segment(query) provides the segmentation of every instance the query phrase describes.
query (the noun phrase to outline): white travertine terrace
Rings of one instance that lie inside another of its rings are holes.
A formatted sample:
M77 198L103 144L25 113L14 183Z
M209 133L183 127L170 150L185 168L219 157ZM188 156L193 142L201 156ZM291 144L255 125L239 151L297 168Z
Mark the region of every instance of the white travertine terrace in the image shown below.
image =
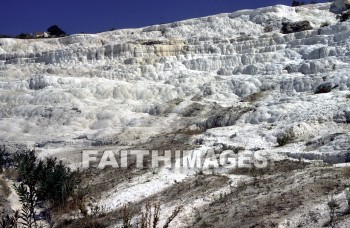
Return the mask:
M275 132L266 133L264 144L267 148L275 143L274 138L285 125L306 124L313 135L323 133L317 128L326 124L338 130L334 118L348 108L344 95L348 90L350 83L348 72L350 56L349 36L350 32L350 22L337 22L336 15L329 11L330 4L326 3L294 8L281 5L253 10L246 10L137 29L126 29L92 35L72 35L64 38L31 40L0 39L0 139L3 143L17 146L30 145L39 145L43 151L63 147L83 148L87 146L114 143L132 144L141 142L152 136L194 125L199 126L210 113L205 112L190 121L183 117L182 110L196 102L207 106L209 111L216 103L223 107L242 105L251 106L253 110L240 117L240 127L251 126L256 134L267 124L276 124ZM315 29L286 35L279 33L282 21L295 21L308 20ZM329 94L313 95L315 88L326 80L339 87ZM262 91L267 95L254 104L240 102L243 97ZM263 31L268 25L273 29L269 32ZM318 125L319 118L326 119ZM182 100L174 105L174 100ZM330 25L322 27L326 23Z
M79 34L62 38L26 40L10 39L0 39L0 142L15 150L21 148L34 148L43 156L57 156L71 163L77 163L80 150L90 148L132 148L149 143L162 143L167 134L186 131L199 132L183 142L200 150L239 147L252 151L257 148L278 158L282 154L295 158L318 159L335 163L348 162L347 152L350 142L349 126L350 120L349 90L350 86L350 21L339 22L330 10L331 2L297 7L290 7L280 5L253 10L246 10L136 29L126 29L91 35ZM119 189L117 193L108 194L100 203L114 210L129 200L139 200L146 194L153 194L171 185L172 176L176 181L185 178L185 174L161 173L153 181ZM280 31L283 22L296 22L308 20L315 29L283 35ZM277 138L284 135L290 136L293 141L282 147L277 147ZM333 89L327 93L314 94L320 84Z

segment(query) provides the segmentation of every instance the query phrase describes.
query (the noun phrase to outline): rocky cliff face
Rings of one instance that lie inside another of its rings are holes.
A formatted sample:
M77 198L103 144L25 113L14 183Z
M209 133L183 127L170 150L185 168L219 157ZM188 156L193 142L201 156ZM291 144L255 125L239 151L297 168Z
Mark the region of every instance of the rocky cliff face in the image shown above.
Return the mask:
M350 145L349 123L350 51L350 21L339 22L330 10L330 3L290 8L281 5L253 10L247 10L137 29L120 30L92 35L72 35L64 38L32 40L0 39L0 142L11 148L35 147L43 156L56 155L72 163L78 163L81 149L92 148L133 148L137 146L152 148L162 145L164 149L196 148L200 150L214 148L220 151L224 148L242 148L247 151L258 149L270 153L273 157L286 156L297 158L318 159L333 163L349 162L348 152ZM281 33L282 23L308 21L313 29L286 34ZM120 205L114 200L112 205Z

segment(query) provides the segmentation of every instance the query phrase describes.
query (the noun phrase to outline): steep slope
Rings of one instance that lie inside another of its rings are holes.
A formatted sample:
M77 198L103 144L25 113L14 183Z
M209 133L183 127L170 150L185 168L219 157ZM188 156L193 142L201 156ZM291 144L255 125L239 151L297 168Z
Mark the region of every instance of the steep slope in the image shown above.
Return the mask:
M293 90L298 93L313 91L325 75L346 89L348 79L334 73L334 68L340 71L346 67L348 47L346 43L348 30L348 23L340 23L323 28L294 34L284 35L279 33L280 24L286 18L293 21L309 20L316 29L324 22L335 23L335 15L323 9L328 7L324 4L307 8L293 8L281 6L232 13L139 29L117 31L94 35L73 35L65 38L41 40L24 40L2 39L0 49L1 72L2 76L1 91L2 141L48 144L52 141L61 141L73 144L89 144L93 141L118 141L117 137L126 134L138 135L146 127L150 133L159 133L174 127L181 116L181 109L189 105L192 97L199 97L199 102L208 103L219 102L225 106L235 105L240 98L263 90L278 91L279 95ZM264 33L264 28L271 25L274 29L273 33ZM177 99L183 99L178 108L170 103ZM246 120L255 124L266 120L257 121L251 116ZM276 110L273 116L279 116L284 110ZM175 115L163 116L164 112ZM60 147L60 143L51 143ZM123 129L132 131L126 133Z
M137 29L127 29L91 35L72 35L64 38L32 40L0 39L0 142L13 150L35 147L41 156L58 156L74 166L80 166L82 149L125 149L136 148L159 149L196 149L203 152L213 148L220 152L228 148L238 148L242 151L259 151L268 154L270 159L281 160L287 157L317 160L333 163L348 163L350 108L349 103L350 21L339 22L330 10L330 2L293 8L281 5L253 10L246 10ZM165 169L154 175L148 173L115 185L105 191L99 200L111 210L117 210L126 202L136 202L173 187L178 181L187 180L189 173L175 173ZM314 29L283 35L280 31L283 22L296 22L308 20ZM202 191L201 200L209 193L226 191L222 179L212 177L217 186ZM183 197L196 205L202 206L203 202L191 195ZM321 84L329 89L328 93L315 93ZM240 176L232 175L227 178L236 183ZM180 227L189 218L183 218ZM276 222L282 225L282 219Z

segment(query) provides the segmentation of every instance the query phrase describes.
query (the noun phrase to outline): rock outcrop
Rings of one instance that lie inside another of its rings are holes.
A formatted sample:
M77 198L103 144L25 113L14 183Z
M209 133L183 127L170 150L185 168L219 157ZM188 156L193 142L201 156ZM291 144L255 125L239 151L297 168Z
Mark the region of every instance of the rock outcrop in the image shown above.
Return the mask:
M281 32L285 34L293 33L297 32L306 31L304 30L309 30L313 29L309 21L302 21L298 22L293 22L295 23L288 22L284 22L282 23L282 27Z

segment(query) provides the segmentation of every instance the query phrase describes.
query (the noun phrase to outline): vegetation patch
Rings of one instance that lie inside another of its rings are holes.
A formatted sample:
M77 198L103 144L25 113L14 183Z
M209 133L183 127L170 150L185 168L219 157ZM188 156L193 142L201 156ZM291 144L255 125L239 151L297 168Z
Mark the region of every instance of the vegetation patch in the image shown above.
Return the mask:
M14 184L14 188L19 197L22 207L21 212L15 212L14 215L3 215L3 225L5 222L5 227L17 227L17 225L21 225L25 227L34 227L38 226L38 215L36 211L39 207L44 207L47 220L48 223L53 225L50 214L53 209L62 208L67 205L70 199L74 198L76 190L81 182L80 170L72 171L61 162L58 162L56 158L48 158L44 161L37 158L34 151L25 151L23 152L19 152L8 158L8 159L12 165L6 168L16 170L17 176L17 183ZM8 187L2 180L2 188L9 193Z
M295 139L295 136L292 130L291 129L287 131L282 133L277 136L277 142L279 146L283 146L291 142Z
M293 175L289 175L287 170L282 170L287 172L276 173L272 176L267 175L243 181L231 186L231 191L227 193L223 193L218 196L216 200L209 205L198 208L191 221L189 221L189 226L194 227L276 227L280 223L280 219L284 219L296 214L305 213L306 221L311 221L314 225L319 224L323 225L322 219L324 219L317 209L310 209L307 213L303 211L306 204L321 204L328 205L322 199L330 194L337 194L344 190L345 186L345 179L339 180L340 171L323 168L320 169L308 168L295 171ZM289 169L293 169L293 165L304 167L303 163L283 161L281 167L289 163ZM303 224L301 222L299 227L310 227L310 224ZM298 179L298 185L292 184Z
M307 168L310 164L305 162L300 161L296 161L288 159L273 162L269 162L269 166L265 168L257 168L253 165L252 168L240 168L232 169L230 173L230 174L241 175L248 175L254 177L260 177L264 175L274 175L284 173L289 173L296 170L301 170Z

